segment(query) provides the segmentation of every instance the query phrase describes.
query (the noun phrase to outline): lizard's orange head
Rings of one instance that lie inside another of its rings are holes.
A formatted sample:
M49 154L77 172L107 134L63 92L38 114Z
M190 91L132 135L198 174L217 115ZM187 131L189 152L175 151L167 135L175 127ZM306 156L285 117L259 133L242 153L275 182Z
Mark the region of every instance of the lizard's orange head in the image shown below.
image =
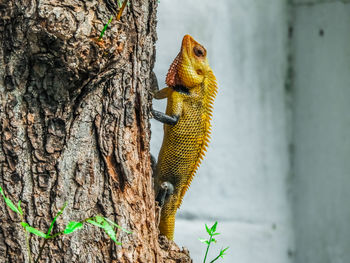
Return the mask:
M188 88L191 88L198 85L202 83L209 70L211 71L206 55L206 49L192 38L190 35L185 35L183 39L181 48L180 52L170 67L167 76L166 80L166 84L171 87L171 86L182 85Z

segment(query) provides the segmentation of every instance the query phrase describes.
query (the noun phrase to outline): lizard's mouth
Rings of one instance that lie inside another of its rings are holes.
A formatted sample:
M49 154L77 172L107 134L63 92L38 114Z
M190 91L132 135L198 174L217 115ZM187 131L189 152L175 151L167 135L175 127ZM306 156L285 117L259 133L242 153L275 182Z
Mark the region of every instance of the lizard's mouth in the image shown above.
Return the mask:
M190 35L186 35L183 37L182 46L182 52L186 52L187 54L191 54L191 52L193 48L194 45L198 44Z
M183 38L182 45L188 45L188 43L191 43L189 42L194 41L193 37L187 34L187 36L186 34Z

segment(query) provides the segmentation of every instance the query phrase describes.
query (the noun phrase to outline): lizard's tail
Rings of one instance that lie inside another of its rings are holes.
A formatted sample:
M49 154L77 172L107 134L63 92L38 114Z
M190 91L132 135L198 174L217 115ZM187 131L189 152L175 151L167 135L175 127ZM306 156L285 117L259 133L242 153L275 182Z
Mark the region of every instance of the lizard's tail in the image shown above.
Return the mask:
M166 215L162 211L159 225L160 234L162 235L165 235L169 240L173 240L174 236L175 221L176 209L175 211L169 214L168 212Z

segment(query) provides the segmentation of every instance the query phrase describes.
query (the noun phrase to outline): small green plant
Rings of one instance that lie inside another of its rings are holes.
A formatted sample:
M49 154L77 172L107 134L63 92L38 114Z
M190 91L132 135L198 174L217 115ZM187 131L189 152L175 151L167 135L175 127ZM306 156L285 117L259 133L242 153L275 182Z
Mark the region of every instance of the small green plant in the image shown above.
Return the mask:
M87 218L81 221L71 221L66 225L65 229L52 235L52 230L57 219L63 212L67 204L68 203L64 203L63 207L59 211L52 221L47 232L47 234L31 226L24 221L24 216L23 212L21 208L21 201L18 202L17 206L8 198L5 195L2 188L0 186L0 192L6 204L9 208L20 216L21 220L21 225L25 231L25 236L28 255L29 261L30 263L33 261L32 256L30 249L29 237L29 233L33 234L40 237L44 238L43 244L40 247L39 252L34 262L35 263L39 262L46 244L48 240L53 239L61 235L70 234L79 229L83 228L84 224L87 223L94 225L103 229L106 233L118 246L122 244L116 240L116 228L117 228L129 234L133 233L124 229L114 222L104 217L98 215L93 217Z
M100 41L105 33L106 29L107 31L108 26L111 22L113 18L113 16L111 16L107 23L105 25L101 32L99 37L98 40Z
M125 1L117 0L117 5L119 9L123 7L122 6L124 2ZM127 1L129 0L125 0L128 2L126 3L129 7L130 3Z
M123 10L124 12L125 7L128 3L129 6L130 2L129 4L128 0L124 0L124 2L122 3L118 0L117 0L117 4L119 9L118 13L116 17L116 20L119 21L121 17ZM101 41L109 25L112 21L113 20L113 16L111 16L107 23L106 23L99 36L98 41Z
M208 253L210 245L213 243L215 243L218 241L213 237L218 235L221 233L217 233L216 230L218 222L216 221L212 227L210 229L205 223L205 226L206 230L209 235L209 239L199 239L201 242L207 245L206 253L205 254L203 263L206 263ZM221 256L222 259L225 254L226 256L226 253L225 253L229 247L227 247L225 248L220 250L219 255L209 262L212 263L218 260Z

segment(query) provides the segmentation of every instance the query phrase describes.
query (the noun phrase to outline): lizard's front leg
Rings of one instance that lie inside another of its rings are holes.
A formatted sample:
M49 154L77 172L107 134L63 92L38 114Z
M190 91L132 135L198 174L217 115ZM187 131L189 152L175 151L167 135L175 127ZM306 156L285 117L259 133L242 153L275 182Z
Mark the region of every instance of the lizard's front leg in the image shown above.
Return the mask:
M154 118L155 119L165 124L174 125L178 122L180 115L175 114L171 116L159 111L155 110L152 107L152 114ZM167 87L154 93L153 97L156 99L162 99L167 98L172 91L172 89L168 87Z
M179 116L177 115L170 116L166 114L156 110L152 109L152 114L154 118L155 119L165 124L173 125L177 124L178 120L179 120Z

